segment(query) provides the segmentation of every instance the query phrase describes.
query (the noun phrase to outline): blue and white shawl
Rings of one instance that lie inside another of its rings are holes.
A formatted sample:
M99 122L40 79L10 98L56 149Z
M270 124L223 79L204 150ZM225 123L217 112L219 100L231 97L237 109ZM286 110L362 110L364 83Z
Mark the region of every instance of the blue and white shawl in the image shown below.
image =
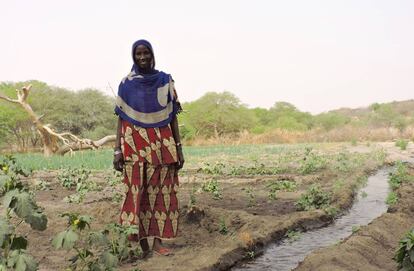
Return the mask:
M171 75L154 69L155 63L153 50L151 44L145 40L137 40L132 47L132 55L134 60L135 48L141 45L148 47L152 54L153 60L152 69L150 73L143 73L135 62L130 72L121 82L118 89L118 95L116 101L115 113L123 119L135 125L146 128L153 127L161 127L170 123L179 109L176 98L174 84Z

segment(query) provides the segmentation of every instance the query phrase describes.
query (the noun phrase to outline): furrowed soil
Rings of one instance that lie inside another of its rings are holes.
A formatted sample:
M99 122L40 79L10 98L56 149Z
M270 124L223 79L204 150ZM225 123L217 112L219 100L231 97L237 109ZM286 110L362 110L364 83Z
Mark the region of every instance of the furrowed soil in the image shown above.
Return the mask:
M370 271L387 270L398 270L396 262L392 260L398 247L399 240L409 231L414 227L414 182L404 183L396 192L398 196L398 203L389 207L388 212L379 217L366 226L362 227L355 233L335 246L322 249L315 251L306 257L304 261L295 270L301 271L312 270L328 271L333 270L353 271L358 270ZM390 148L390 158L397 159L412 158L412 152L410 157L405 157L411 153L396 152L395 149ZM409 175L414 177L414 165L410 163L409 168Z
M392 149L396 153L400 152L393 147L375 144L355 146L348 144L326 144L312 148L300 147L274 154L263 153L263 157L253 161L249 159L242 160L219 157L199 158L210 163L190 164L184 171L180 172L180 190L178 194L181 208L178 238L163 243L174 250L174 255L167 257L151 254L147 259L121 265L118 270L226 270L238 263L259 255L267 244L283 238L288 230L308 230L331 223L335 214L340 213L351 206L356 190L363 184L367 176L386 163L386 152ZM40 265L40 270L65 270L74 253L52 249L51 241L55 235L66 228L66 220L58 215L69 211L93 216L92 229L102 229L108 223L118 222L119 211L122 201L116 196L122 193L121 179L116 186L109 186L106 180L112 176L110 171L95 171L90 178L103 187L101 192L89 192L82 203L67 203L62 199L75 192L62 187L57 178L58 171L38 171L25 180L33 187L41 180L48 183L49 187L35 191L37 203L44 209L49 221L47 230L40 232L34 231L24 225L18 230L29 238L29 253L35 257ZM399 206L395 213L389 214L389 219L379 224L377 228L390 227L392 221L398 221L405 225L397 232L383 238L372 230L363 235L365 228L358 232L362 242L384 242L387 252L393 251L399 239L413 221L408 217L409 213L400 212ZM332 201L326 208L299 212L295 204L312 184L319 184L322 190L332 195ZM279 190L271 195L271 184L283 181L294 184L294 188ZM215 194L207 191L207 184L216 182L218 188ZM401 189L402 199L409 195L414 189L407 186ZM307 269L305 262L302 270L323 270L321 269ZM408 205L400 208L410 209Z

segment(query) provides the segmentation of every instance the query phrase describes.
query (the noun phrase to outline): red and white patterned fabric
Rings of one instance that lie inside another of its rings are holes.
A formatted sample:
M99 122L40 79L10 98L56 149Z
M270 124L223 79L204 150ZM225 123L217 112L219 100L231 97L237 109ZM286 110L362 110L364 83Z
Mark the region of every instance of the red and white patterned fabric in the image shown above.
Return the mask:
M122 131L121 146L125 160L123 182L125 186L126 197L121 210L120 223L126 225L139 225L139 234L131 236L130 239L137 241L143 238L150 237L157 237L161 239L175 238L177 234L178 222L178 201L177 197L178 187L178 176L175 164L178 160L177 156L175 143L170 126L166 126L157 128L144 128L135 126L128 122L123 120L122 123Z

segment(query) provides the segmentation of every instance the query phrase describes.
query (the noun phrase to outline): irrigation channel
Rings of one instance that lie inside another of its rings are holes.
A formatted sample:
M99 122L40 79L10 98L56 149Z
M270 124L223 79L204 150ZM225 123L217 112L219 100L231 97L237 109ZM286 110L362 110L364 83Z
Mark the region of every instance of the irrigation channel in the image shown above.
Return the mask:
M367 185L359 191L358 195L351 209L333 223L326 227L302 233L297 241L292 241L285 239L277 243L271 245L265 250L264 254L257 258L253 261L232 269L233 271L240 270L276 270L278 271L291 270L297 267L300 262L312 251L320 248L330 246L352 234L352 227L366 225L376 218L382 215L388 209L385 201L389 190L388 175L394 168L388 167L379 170L368 178Z

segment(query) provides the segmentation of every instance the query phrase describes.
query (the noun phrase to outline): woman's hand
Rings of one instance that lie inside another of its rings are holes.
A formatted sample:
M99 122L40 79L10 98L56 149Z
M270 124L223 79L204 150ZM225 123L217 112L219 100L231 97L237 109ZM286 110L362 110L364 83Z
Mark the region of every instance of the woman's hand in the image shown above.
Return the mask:
M182 146L180 145L177 146L177 151L178 161L176 165L176 169L179 170L184 166L184 161L185 163L184 156L182 150Z
M114 155L113 165L115 170L118 171L122 172L123 170L124 162L123 155L122 153L118 153Z

